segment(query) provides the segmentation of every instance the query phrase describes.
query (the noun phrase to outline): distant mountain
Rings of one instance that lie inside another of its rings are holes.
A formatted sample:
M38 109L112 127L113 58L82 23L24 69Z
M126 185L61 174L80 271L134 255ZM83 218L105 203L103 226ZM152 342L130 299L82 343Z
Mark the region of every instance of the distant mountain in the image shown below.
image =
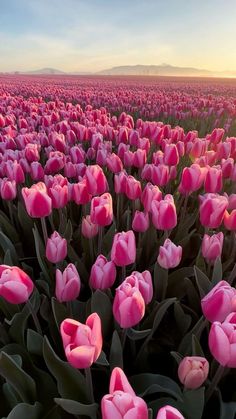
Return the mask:
M39 74L46 75L54 75L58 74L59 75L66 74L66 73L60 70L52 68L43 68L41 69L35 70L24 72L24 74L30 74L41 75Z
M148 75L165 76L196 76L194 77L201 76L211 76L214 74L210 71L188 67L180 67L174 66L167 64L162 64L160 65L142 65L122 66L116 67L98 72L95 74L104 75L140 75L144 76Z

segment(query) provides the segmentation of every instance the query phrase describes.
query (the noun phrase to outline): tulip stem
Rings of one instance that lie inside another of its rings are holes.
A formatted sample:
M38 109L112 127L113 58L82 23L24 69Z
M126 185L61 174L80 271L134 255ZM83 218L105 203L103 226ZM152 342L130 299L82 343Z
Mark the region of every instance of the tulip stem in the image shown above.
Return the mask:
M121 341L122 349L124 350L125 345L127 336L127 330L125 327L122 331L121 337Z
M27 303L26 303L28 307L34 321L35 325L36 328L38 333L41 335L43 335L40 323L39 322L38 318L33 306L32 305L29 299L28 299Z
M121 283L125 280L126 276L126 266L122 266L121 281Z
M43 234L45 245L46 247L48 238L47 229L45 217L42 217L41 219L41 223Z
M8 205L10 220L12 225L14 226L14 222L13 211L13 205L12 201L7 201Z
M69 312L69 316L72 320L74 318L73 315L73 310L72 301L67 301L66 303L68 314Z
M103 234L103 227L101 226L99 226L98 233L98 255L100 255L102 250L102 246Z
M86 367L85 372L86 385L91 402L92 403L96 402L95 401L94 397L93 386L92 380L91 369Z
M208 388L206 394L206 403L209 400L216 389L217 386L222 377L225 370L225 368L221 365L220 364Z
M184 221L186 213L188 200L188 195L185 195L184 200L183 207L181 213L180 222L182 223Z

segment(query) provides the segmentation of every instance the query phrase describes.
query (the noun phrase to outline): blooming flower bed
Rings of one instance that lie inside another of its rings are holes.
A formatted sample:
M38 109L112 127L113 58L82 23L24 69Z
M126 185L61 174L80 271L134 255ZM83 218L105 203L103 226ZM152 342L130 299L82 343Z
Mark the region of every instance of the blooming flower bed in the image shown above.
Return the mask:
M127 78L48 78L3 76L0 88L0 250L0 407L1 417L14 418L122 418L193 419L208 418L233 419L236 413L235 382L236 354L235 350L236 300L235 282L236 276L236 188L235 85L226 82L205 84L195 81L187 83L164 80Z

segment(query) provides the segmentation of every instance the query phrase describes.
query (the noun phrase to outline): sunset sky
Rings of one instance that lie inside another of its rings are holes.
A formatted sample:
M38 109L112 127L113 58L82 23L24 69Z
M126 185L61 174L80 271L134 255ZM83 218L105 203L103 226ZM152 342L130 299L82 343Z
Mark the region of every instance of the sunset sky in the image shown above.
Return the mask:
M236 70L236 0L230 0L79 0L0 0L0 71L32 70L44 67L51 67L66 71L97 71L119 65L156 64L166 63L179 66L189 66L216 71Z

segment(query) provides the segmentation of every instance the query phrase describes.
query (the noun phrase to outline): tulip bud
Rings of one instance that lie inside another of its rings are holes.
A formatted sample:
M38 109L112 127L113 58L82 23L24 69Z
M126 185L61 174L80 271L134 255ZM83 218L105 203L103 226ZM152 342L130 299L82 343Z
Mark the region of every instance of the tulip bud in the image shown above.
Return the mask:
M159 253L157 260L160 266L166 269L173 268L179 265L180 262L182 257L182 247L180 246L176 246L170 239L166 239L163 246L160 246Z
M63 239L58 232L54 231L54 232L51 236L47 241L46 248L46 256L49 261L53 263L57 263L60 262L66 258L67 254L67 241L64 237Z
M134 234L132 230L125 232L116 233L114 237L111 252L111 260L118 266L125 266L134 263L136 256L136 247L135 238Z
M20 304L26 302L31 294L33 290L34 286L32 281L28 275L24 271L19 268L15 266L0 265L0 294L4 299L10 303L15 304Z
M85 216L87 217L83 217L82 222L82 235L87 238L90 239L94 237L98 234L98 225L91 222L91 218L90 215Z
M72 301L76 299L79 295L81 286L81 283L79 275L77 270L74 264L70 263L65 269L62 274L62 272L58 269L56 271L56 287L55 291L56 297L59 302L63 302Z
M13 179L13 181L8 180L7 178L3 178L0 183L0 194L3 200L12 200L16 198L17 192L16 187L16 183Z
M34 218L40 218L48 216L51 213L52 209L52 203L51 199L48 195L47 193L47 189L44 183L40 182L35 184L29 188L22 188L22 194L25 203L26 209L29 215Z
M203 226L210 228L218 228L221 224L225 214L225 210L226 210L228 205L228 201L226 197L217 194L213 194L209 193L199 197L200 199L200 221Z
M183 415L175 408L171 406L167 405L163 407L158 411L156 418L157 419L185 419Z
M171 194L167 194L162 201L153 201L151 205L152 221L154 225L157 229L164 230L170 230L174 228L177 224L177 216L176 209L173 197Z
M221 256L223 244L224 236L222 232L217 233L219 234L214 234L211 236L205 234L203 238L202 245L202 254L205 259L210 263L214 263L215 260Z
M135 214L132 223L132 229L137 232L145 232L149 227L149 215L146 211L146 213L139 211L135 211Z
M236 311L236 292L235 288L231 287L226 281L221 281L217 283L217 284L201 301L201 305L204 316L211 322L218 321L223 322L228 315L232 312Z
M99 196L93 198L91 202L91 209L90 214L92 223L96 224L100 226L106 226L112 223L113 218L113 214L112 197L109 193L104 193L103 195Z
M221 366L232 368L236 368L236 350L235 346L236 336L236 313L232 313L228 315L223 323L217 321L212 324L209 334L208 341L209 348L214 358L218 361Z
M112 287L115 281L116 277L116 268L114 262L110 261L109 263L107 260L103 255L99 255L96 260L92 267L90 275L89 283L92 288L97 289L106 289Z
M143 317L145 313L145 302L143 298L141 293L137 287L130 283L124 281L116 290L116 292L113 304L113 313L114 317L119 325L123 328L127 328L132 327L138 324Z
M191 389L195 389L201 386L207 378L209 370L209 364L206 358L197 356L185 357L180 363L178 369L178 376L181 383L184 384L185 388Z

